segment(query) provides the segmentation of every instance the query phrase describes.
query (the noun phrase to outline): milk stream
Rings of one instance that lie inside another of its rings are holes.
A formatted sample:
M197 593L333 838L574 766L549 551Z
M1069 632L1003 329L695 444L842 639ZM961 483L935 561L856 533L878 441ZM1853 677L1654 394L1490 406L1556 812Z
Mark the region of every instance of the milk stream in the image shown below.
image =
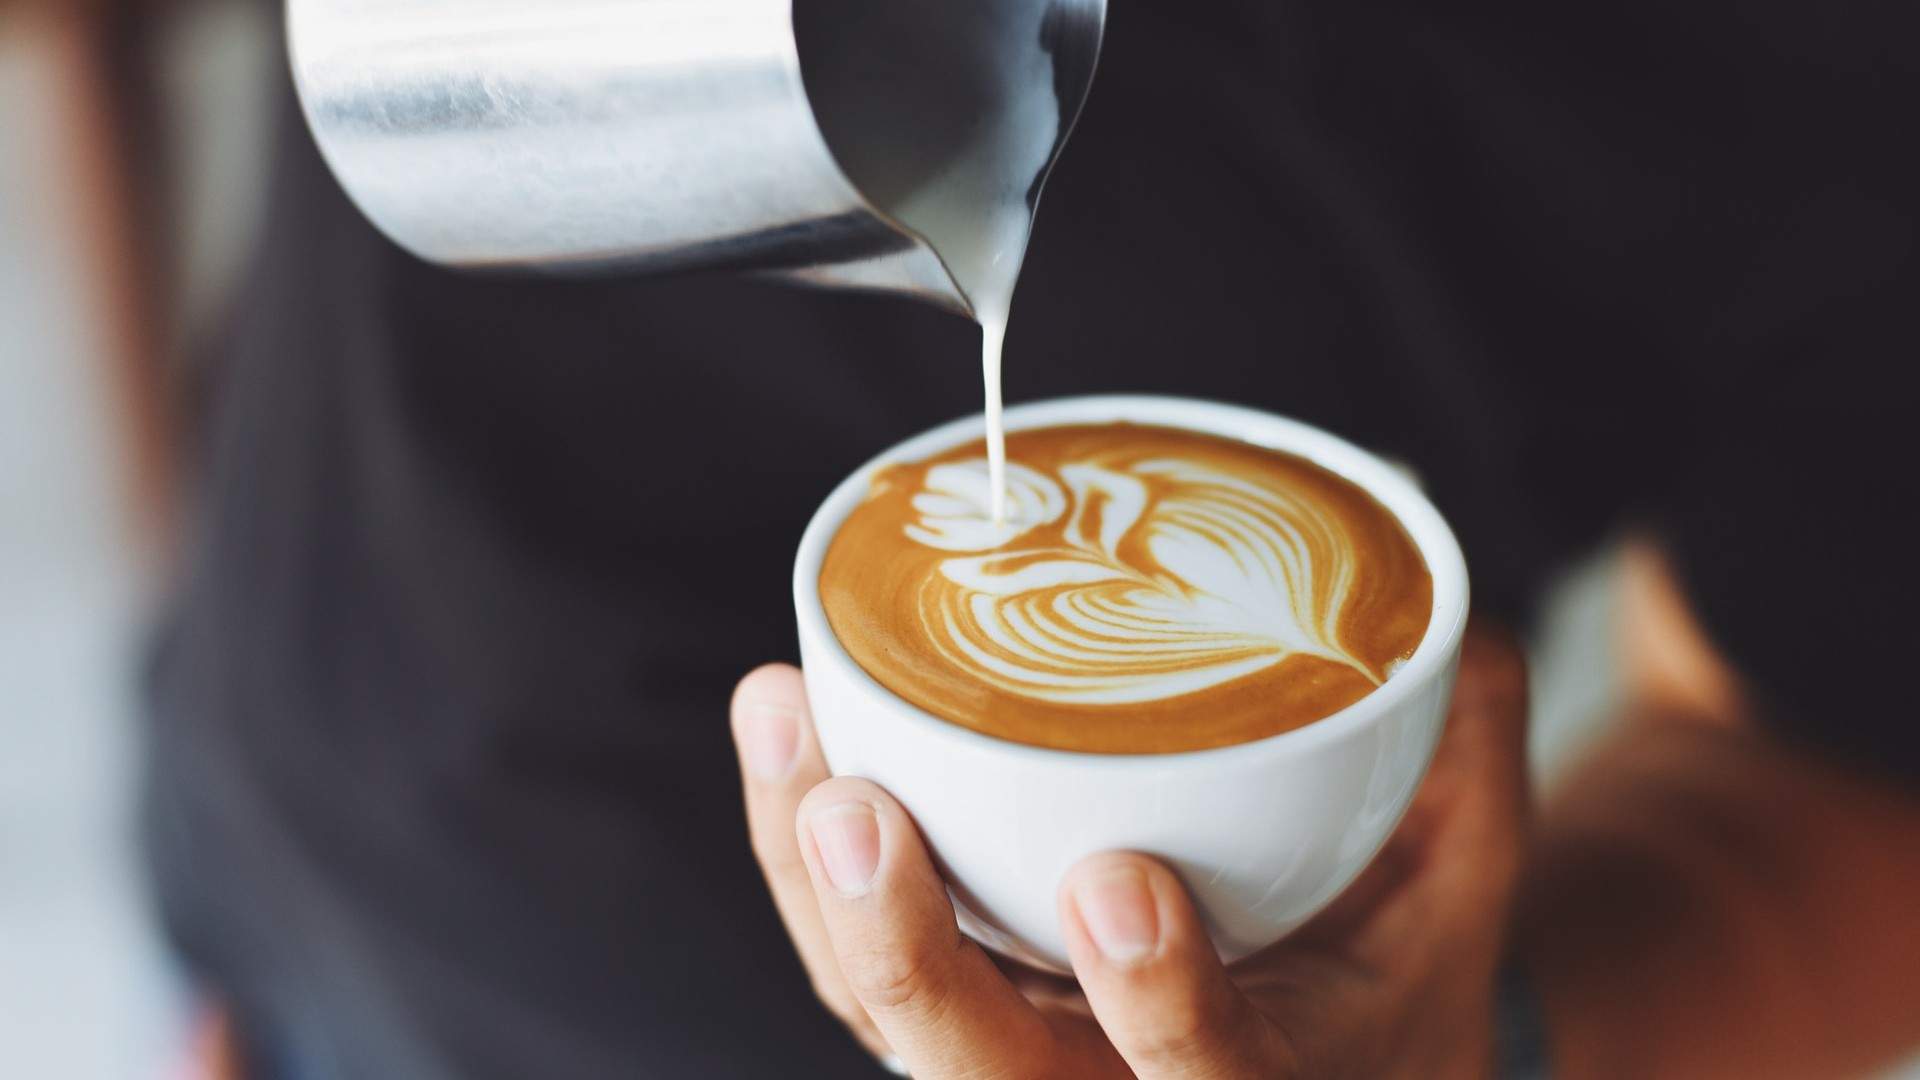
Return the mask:
M991 513L995 525L1005 524L1007 516L1006 454L1003 409L1002 366L1006 321L1003 314L992 317L981 317L986 439L988 453Z
M1013 299L1033 223L1028 194L1052 154L1059 128L1059 106L1051 87L1051 60L1038 47L1037 25L1030 32L1009 35L991 55L997 63L1031 66L1032 72L1003 72L1005 79L1029 91L1006 102L975 129L974 135L946 168L896 206L896 216L930 242L969 301L981 330L984 407L994 521L1001 522L1006 512L1002 366L1004 341Z
M1061 135L1061 108L1044 25L1052 0L889 0L819 0L796 13L806 55L814 56L807 86L836 157L874 204L929 242L964 295L982 332L982 379L995 521L1003 520L1007 504L1001 361L1011 302L1026 250L1040 183Z

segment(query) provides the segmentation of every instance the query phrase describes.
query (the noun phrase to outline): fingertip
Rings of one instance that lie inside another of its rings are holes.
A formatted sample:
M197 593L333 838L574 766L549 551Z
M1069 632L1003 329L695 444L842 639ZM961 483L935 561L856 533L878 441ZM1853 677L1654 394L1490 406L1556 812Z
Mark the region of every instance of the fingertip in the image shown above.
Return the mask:
M1122 971L1149 964L1161 950L1161 925L1158 906L1146 869L1139 860L1123 858L1098 858L1079 865L1063 885L1062 904L1075 921L1081 956L1075 958L1076 965L1095 965Z
M748 776L764 785L790 781L802 759L810 723L804 681L799 670L787 664L769 664L756 669L737 684L730 711L731 728L742 765Z
M1169 960L1187 964L1196 948L1218 963L1184 886L1176 874L1162 862L1138 853L1110 852L1088 857L1073 867L1061 882L1058 903L1075 964L1125 973Z
M743 711L754 706L775 706L805 712L808 708L803 675L799 668L787 663L769 663L756 668L738 682L732 696L730 710L737 724Z
M857 777L832 778L815 786L802 798L795 816L795 827L817 886L827 886L842 899L856 899L865 896L891 868L897 868L903 855L910 855L919 842L903 809L878 785Z
M1157 859L1139 857L1138 861L1155 896L1162 923L1165 942L1170 948L1186 949L1198 944L1208 958L1217 959L1217 954L1201 921L1186 885L1174 870Z

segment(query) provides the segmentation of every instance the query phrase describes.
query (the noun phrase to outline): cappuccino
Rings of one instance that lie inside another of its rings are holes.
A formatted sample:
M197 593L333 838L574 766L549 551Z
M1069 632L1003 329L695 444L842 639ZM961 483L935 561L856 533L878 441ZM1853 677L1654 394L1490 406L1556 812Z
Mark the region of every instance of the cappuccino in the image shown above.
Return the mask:
M822 563L818 590L831 630L858 665L890 691L937 717L1004 740L1059 749L1120 754L1167 753L1243 743L1300 727L1338 711L1379 687L1419 644L1432 613L1433 582L1417 547L1394 516L1359 487L1306 459L1228 439L1176 429L1122 423L1041 428L1008 435L1003 513L983 442L882 470L834 538Z

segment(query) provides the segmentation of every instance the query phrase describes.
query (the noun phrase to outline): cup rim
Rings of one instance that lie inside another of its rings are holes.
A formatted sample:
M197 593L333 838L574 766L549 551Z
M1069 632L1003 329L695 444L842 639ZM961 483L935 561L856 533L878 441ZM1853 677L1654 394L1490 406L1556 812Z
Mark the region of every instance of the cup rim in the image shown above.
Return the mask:
M1052 399L1011 406L1004 412L1007 432L1073 424L1127 422L1173 428L1252 444L1302 457L1355 484L1379 502L1404 526L1427 564L1433 583L1433 605L1427 628L1410 659L1382 685L1345 708L1294 729L1223 747L1136 754L1070 750L1009 741L941 718L904 699L874 678L852 658L834 633L819 596L818 581L826 551L842 523L864 498L876 470L887 465L921 460L981 436L982 415L966 415L898 443L863 464L833 489L810 520L799 545L792 584L802 639L820 644L806 659L813 665L825 664L864 693L888 701L899 720L935 738L1033 760L1121 770L1164 766L1168 762L1293 755L1346 737L1379 722L1433 680L1445 676L1465 629L1469 605L1469 584L1464 557L1452 529L1407 473L1345 440L1311 425L1253 408L1184 397L1155 395L1091 395Z

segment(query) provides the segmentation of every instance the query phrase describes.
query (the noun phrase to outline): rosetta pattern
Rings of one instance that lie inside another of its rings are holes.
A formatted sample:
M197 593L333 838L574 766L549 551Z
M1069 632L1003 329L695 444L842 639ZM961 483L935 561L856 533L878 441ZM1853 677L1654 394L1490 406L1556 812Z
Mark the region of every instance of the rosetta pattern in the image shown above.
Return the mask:
M1174 458L1128 461L1098 458L1062 465L1052 475L1015 464L1008 473L1008 514L995 522L985 461L948 462L929 469L912 505L918 517L904 531L917 543L951 554L927 580L919 596L922 628L944 657L969 675L1011 693L1060 704L1121 705L1151 702L1218 686L1306 654L1350 667L1377 685L1385 677L1341 647L1338 626L1355 578L1355 546L1338 518L1314 502L1207 465Z

